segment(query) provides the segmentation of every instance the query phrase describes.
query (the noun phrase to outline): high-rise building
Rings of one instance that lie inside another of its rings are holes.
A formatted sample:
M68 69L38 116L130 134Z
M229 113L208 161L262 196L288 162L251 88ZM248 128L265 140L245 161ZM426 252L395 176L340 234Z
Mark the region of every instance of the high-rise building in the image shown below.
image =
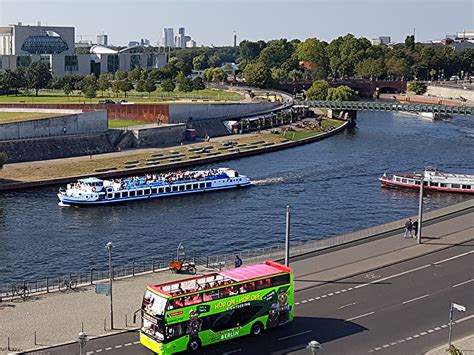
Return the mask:
M185 48L186 46L186 42L185 37L186 39L185 33L185 29L186 28L182 27L178 29L178 35L176 39L176 47L181 48Z
M104 46L108 46L108 35L106 34L101 34L97 35L97 44L100 45Z
M233 43L234 47L237 47L237 34L234 30L233 35Z
M188 48L192 48L196 47L196 41L192 40L189 40L186 44L187 49Z
M174 32L173 28L164 28L163 32L163 36L162 41L164 47L175 47Z

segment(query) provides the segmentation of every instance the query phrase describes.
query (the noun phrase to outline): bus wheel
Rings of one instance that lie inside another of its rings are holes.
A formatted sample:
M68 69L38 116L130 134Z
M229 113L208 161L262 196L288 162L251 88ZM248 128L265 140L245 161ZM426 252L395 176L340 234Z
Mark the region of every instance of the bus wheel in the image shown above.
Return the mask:
M188 350L193 351L197 351L200 347L201 345L199 339L192 339L188 344Z
M258 322L254 323L251 329L251 334L257 336L255 335L259 335L262 332L263 328L263 327L262 323Z

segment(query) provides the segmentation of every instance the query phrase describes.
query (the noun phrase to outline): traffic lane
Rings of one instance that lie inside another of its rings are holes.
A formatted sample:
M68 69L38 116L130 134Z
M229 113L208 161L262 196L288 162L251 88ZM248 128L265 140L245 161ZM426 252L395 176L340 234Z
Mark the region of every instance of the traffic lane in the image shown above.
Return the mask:
M328 315L342 317L346 315L339 313L332 313L336 310L344 309L350 312L352 308L364 309L373 308L373 297L367 297L366 293L361 291L367 288L376 295L377 305L383 307L401 300L405 301L417 297L427 297L443 288L448 288L465 282L470 284L474 278L474 251L466 251L460 248L454 248L450 254L442 253L411 262L406 262L374 271L370 273L342 280L343 285L354 285L350 287L340 288L333 284L296 292L296 305L308 303L313 303L324 310L323 316Z
M340 338L328 343L323 340L326 349L332 354L343 354L346 349L352 348L357 349L356 353L365 353L378 347L389 346L393 354L410 353L419 353L423 350L428 350L439 345L440 341L439 337L448 322L448 313L451 301L455 301L466 306L468 310L474 308L474 301L471 286L466 284L460 287L445 289L428 299L422 299L408 303L399 303L383 309L374 308L362 311L357 315L347 319L368 330L347 338ZM408 345L412 349L417 351L400 352L392 344L412 336ZM297 310L308 315L319 314L318 309L314 306L306 306ZM468 316L473 313L466 312L466 314L458 312L456 318ZM432 330L443 325L445 326L436 330ZM321 341L315 336L315 340ZM464 323L461 328L465 327Z
M125 348L136 347L139 342L139 335L137 331L128 332L92 339L87 342L84 348L84 353L94 353L98 350L105 351L106 348L112 348L108 350L124 347ZM75 354L79 354L79 347L78 343L75 343L47 349L43 351L34 351L27 354L44 355L54 355Z

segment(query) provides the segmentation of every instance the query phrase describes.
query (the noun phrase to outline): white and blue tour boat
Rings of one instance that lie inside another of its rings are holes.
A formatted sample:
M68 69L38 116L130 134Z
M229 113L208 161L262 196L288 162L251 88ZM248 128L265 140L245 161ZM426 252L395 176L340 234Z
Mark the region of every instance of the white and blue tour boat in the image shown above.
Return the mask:
M142 176L116 179L104 180L93 177L80 179L75 183L67 185L66 189L61 188L57 195L62 206L75 205L93 205L115 203L184 194L202 192L250 186L251 182L248 177L228 168L220 168L198 171L186 171L162 174L149 174Z

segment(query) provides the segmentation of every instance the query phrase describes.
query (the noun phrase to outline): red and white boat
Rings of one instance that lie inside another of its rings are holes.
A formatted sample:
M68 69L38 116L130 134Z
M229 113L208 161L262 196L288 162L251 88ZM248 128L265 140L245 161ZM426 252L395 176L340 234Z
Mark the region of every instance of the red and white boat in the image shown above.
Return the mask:
M412 188L419 189L422 181L423 183L424 189L446 192L463 193L474 194L474 175L462 174L443 173L433 168L426 168L423 173L407 173L395 174L389 177L385 174L379 178L382 187L393 188Z

